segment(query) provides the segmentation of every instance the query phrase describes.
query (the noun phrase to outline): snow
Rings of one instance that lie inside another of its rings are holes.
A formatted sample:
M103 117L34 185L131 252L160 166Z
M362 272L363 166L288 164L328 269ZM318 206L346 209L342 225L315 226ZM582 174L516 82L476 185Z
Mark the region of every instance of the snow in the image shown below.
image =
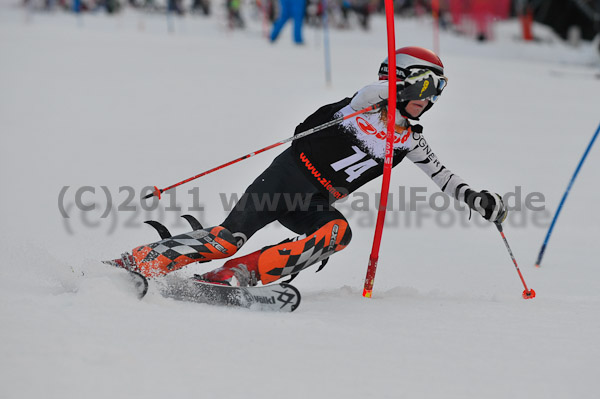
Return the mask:
M513 211L504 230L528 285L537 291L536 299L523 301L521 283L497 231L476 215L468 222L468 212L435 212L421 203L421 213L395 211L383 239L372 300L361 296L374 227L374 196L380 188L380 179L363 188L371 200L370 212L352 211L349 200L340 206L353 227L353 242L317 274L310 268L293 282L304 295L299 310L290 314L271 314L171 301L152 292L140 302L126 287L121 273L97 263L158 237L142 220L159 219L174 232L187 231L179 216L190 212L209 225L219 224L225 215L219 194L240 193L280 150L276 149L178 188L175 198L166 196L157 211L142 211L138 197L145 186L163 187L290 136L296 125L319 106L344 98L372 81L386 53L384 18L375 17L372 32L331 31L333 84L325 85L322 38L318 30L305 29L306 46L293 47L289 25L274 46L263 40L261 23L251 20L246 32L227 31L220 9L212 18L190 17L174 20L174 32L169 35L165 16L126 11L118 16L29 13L4 0L0 6L0 174L1 178L0 359L0 398L304 398L308 397L379 398L545 398L595 397L598 393L600 317L598 227L600 151L596 143L584 165L561 214L540 269L532 267L550 221L572 173L599 122L599 58L589 43L577 49L568 48L537 24L534 32L545 39L538 43L519 42L519 25L513 20L496 25L496 41L483 44L442 32L440 47L450 85L434 108L422 120L425 136L440 160L474 187L507 193L519 186L524 195L539 191L545 198L546 211ZM430 20L396 19L397 45L432 46ZM391 188L427 187L428 198L437 191L433 183L408 161L394 170ZM252 237L242 254L291 236L283 227L271 226ZM74 202L78 187L93 186L96 192L83 192L83 204L97 204L94 211L80 212ZM62 202L70 219L61 217L59 193L68 185ZM182 274L209 270L215 263L186 269ZM114 209L103 219L108 191ZM127 203L128 187L135 191L135 199ZM177 203L182 210L164 210ZM205 213L192 210L201 204Z

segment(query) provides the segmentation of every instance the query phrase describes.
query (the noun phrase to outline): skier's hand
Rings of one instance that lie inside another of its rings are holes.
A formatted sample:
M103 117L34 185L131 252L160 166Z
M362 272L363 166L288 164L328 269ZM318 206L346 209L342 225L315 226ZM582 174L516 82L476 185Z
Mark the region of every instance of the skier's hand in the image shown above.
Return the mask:
M500 224L505 221L508 211L500 195L496 193L491 193L486 190L480 192L476 192L472 190L468 190L465 195L467 206L481 214L483 218L491 222Z

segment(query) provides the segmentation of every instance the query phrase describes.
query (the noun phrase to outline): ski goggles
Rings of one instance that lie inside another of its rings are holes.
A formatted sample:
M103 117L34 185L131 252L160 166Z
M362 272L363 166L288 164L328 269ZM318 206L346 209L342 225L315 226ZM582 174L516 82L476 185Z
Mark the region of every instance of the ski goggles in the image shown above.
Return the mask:
M438 81L436 89L438 94L430 96L428 99L431 103L435 103L438 100L447 84L448 79L444 76L438 76Z

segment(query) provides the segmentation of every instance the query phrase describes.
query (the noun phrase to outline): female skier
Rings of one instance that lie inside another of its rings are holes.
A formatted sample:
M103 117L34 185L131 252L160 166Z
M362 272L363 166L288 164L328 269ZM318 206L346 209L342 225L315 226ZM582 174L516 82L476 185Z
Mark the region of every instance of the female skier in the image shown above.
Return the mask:
M200 281L229 285L251 286L261 282L267 284L286 276L292 276L311 265L323 261L321 268L331 255L347 246L352 236L347 220L332 204L382 174L385 152L388 109L384 106L374 111L347 118L342 122L314 134L295 140L247 189L223 223L216 227L200 229L135 248L131 254L123 254L122 258L131 268L147 277L164 275L193 262L203 262L233 256L259 229L276 220L299 236L268 246L244 256L229 260L222 267L195 277ZM397 103L393 167L406 157L426 173L444 192L465 203L489 221L500 223L506 219L507 211L500 196L486 191L475 192L458 176L445 167L436 156L422 134L422 126L408 122L417 119L434 105L446 84L442 61L433 51L418 47L405 47L396 51L398 92L427 80L434 85L432 95L425 99L402 101ZM378 82L368 85L349 98L321 107L296 128L296 134L335 119L352 114L386 99L388 95L388 66L387 59L380 65Z

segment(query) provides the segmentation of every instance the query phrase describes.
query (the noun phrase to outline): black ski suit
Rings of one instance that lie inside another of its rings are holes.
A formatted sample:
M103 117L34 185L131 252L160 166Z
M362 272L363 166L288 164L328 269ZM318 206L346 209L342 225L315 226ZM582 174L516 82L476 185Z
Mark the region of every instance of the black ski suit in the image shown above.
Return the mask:
M346 196L383 173L387 124L385 112L379 111L361 114L348 119L341 123L295 141L292 146L279 155L267 169L249 186L222 225L238 237L242 244L261 228L276 220L299 235L311 233L332 220L346 218L331 205L337 200ZM463 180L442 165L422 135L422 128L418 125L412 126L396 111L396 137L394 143L394 167L407 157L426 173L444 192L463 201L465 192L469 187ZM322 107L297 126L295 135L336 118L348 115L387 98L388 81L380 81L367 86L351 97Z

